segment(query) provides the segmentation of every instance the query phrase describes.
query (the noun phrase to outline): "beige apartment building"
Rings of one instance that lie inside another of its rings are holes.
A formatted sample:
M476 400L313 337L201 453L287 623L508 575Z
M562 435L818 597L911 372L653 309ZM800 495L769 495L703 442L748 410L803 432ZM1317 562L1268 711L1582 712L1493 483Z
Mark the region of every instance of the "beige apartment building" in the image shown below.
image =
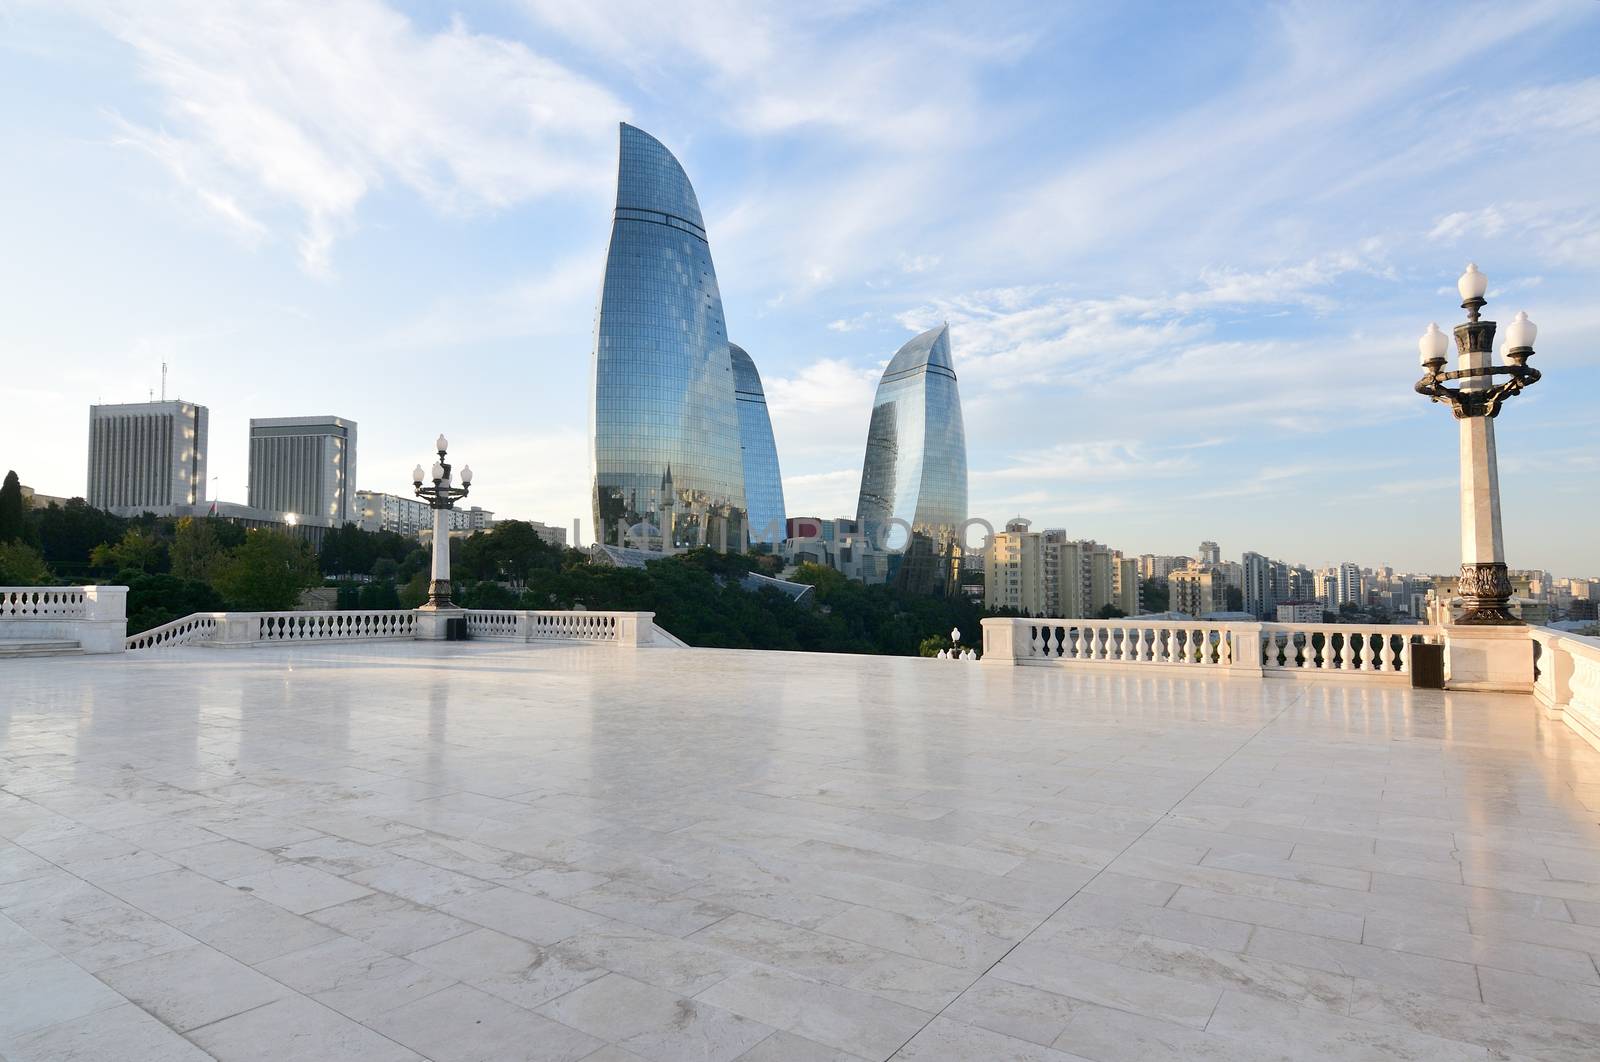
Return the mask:
M1064 618L1093 617L1110 604L1129 616L1139 611L1138 561L1093 540L1070 540L1062 529L1033 532L1028 521L1019 517L1007 522L1005 531L995 533L985 554L985 606L1010 609L1026 615Z

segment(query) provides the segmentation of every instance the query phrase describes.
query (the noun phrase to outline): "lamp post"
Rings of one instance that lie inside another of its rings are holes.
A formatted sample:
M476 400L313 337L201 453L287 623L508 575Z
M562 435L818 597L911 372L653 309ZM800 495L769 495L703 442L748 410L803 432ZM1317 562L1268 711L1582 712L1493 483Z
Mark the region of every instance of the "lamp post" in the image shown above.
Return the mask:
M1454 328L1459 368L1445 372L1448 340L1436 324L1431 324L1418 343L1424 374L1414 389L1435 402L1447 402L1459 424L1460 494L1462 559L1458 589L1465 609L1458 622L1465 625L1504 626L1521 624L1508 608L1512 590L1504 557L1494 422L1505 401L1540 380L1540 372L1527 364L1538 329L1521 311L1507 329L1501 365L1494 362L1492 347L1497 323L1480 319L1488 281L1473 262L1457 281L1468 320Z
M446 461L448 441L442 434L434 441L439 460L433 463L429 475L432 485L424 487L424 470L420 464L414 467L412 475L416 495L425 500L433 511L433 542L431 574L428 599L420 608L428 611L451 610L456 608L450 597L449 513L456 501L468 495L473 476L470 466L462 466L459 488L452 483L452 466Z

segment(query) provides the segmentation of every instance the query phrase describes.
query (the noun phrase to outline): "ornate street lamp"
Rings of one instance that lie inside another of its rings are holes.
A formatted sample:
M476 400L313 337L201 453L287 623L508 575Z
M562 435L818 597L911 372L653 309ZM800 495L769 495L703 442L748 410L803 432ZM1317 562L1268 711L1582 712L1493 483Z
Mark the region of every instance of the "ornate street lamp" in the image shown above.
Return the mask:
M1418 343L1424 374L1414 389L1435 402L1447 402L1460 425L1462 559L1458 589L1465 609L1460 624L1513 625L1521 623L1508 609L1512 590L1504 557L1496 450L1493 422L1505 401L1540 380L1540 372L1527 364L1538 328L1520 311L1507 331L1502 364L1495 364L1492 352L1496 323L1479 319L1488 281L1473 262L1458 280L1458 289L1469 318L1454 328L1459 368L1444 372L1448 341L1436 324L1431 324Z
M456 609L450 597L449 513L456 501L467 496L473 478L470 466L463 466L460 473L460 487L452 484L452 467L446 460L448 442L442 434L434 441L439 460L433 463L429 475L432 485L424 487L424 470L420 464L414 467L412 474L416 496L427 501L433 512L433 543L431 575L428 600L419 608L433 611Z

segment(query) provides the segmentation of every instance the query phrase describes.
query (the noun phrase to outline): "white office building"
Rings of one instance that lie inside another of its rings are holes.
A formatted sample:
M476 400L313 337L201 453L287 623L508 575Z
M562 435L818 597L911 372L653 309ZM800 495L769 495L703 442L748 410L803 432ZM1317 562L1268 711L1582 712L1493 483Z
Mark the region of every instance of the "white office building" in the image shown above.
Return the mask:
M334 527L358 520L359 508L354 495L357 427L354 421L332 416L251 418L249 442L248 505L259 510L296 515L296 521Z
M206 500L208 409L204 406L179 400L157 402L91 405L86 500L92 506L123 515L135 515L147 510L165 516L179 507L199 505Z

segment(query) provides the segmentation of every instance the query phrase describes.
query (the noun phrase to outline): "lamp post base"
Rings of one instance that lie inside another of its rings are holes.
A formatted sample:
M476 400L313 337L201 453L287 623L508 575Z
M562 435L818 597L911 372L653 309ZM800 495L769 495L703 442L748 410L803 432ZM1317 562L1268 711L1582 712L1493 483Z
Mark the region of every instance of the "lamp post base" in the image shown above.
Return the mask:
M1509 611L1512 588L1506 565L1502 562L1485 563L1465 563L1461 566L1457 589L1464 608L1462 616L1455 623L1462 625L1487 626L1520 626L1523 622Z
M451 581L435 579L430 582L427 601L417 608L426 611L453 610L459 609L451 600Z

